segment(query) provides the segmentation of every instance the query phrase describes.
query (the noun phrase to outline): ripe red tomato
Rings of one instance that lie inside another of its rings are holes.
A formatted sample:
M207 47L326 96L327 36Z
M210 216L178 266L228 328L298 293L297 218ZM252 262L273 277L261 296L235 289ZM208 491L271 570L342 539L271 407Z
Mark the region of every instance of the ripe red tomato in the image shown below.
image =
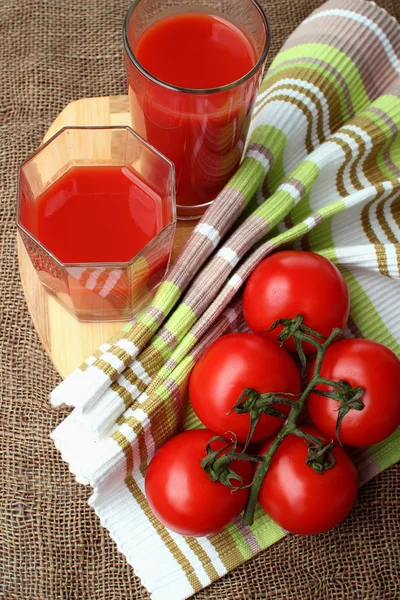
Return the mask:
M330 261L315 253L302 251L280 251L270 256L260 263L250 277L244 291L243 302L244 317L249 327L253 332L275 340L282 329L281 325L267 333L275 320L293 318L300 314L304 316L304 324L327 338L335 327L343 329L348 319L350 302L348 290L344 279L340 272ZM296 350L293 339L288 339L283 346L292 353ZM312 345L307 343L302 345L307 354L316 352Z
M190 430L175 436L159 449L150 463L145 478L145 493L151 509L158 519L168 528L182 535L195 536L203 536L216 533L233 521L243 510L249 494L249 489L233 491L219 482L213 482L201 466L201 461L206 455L206 446L214 434L208 430ZM242 477L246 485L251 482L254 471L252 463L244 461L233 461L230 466L233 471ZM219 440L212 443L212 450L222 448L225 444Z
M339 433L340 439L343 444L358 446L368 446L384 440L400 425L400 361L390 349L374 341L362 339L351 339L338 342L329 347L324 357L320 374L324 378L336 381L345 380L353 387L362 387L365 391L361 399L364 405L362 410L351 409L342 420ZM308 412L314 424L333 439L337 439L335 431L338 414L339 402L316 394L311 394L308 400ZM316 388L326 391L333 389L322 384ZM313 370L312 365L308 376L311 378Z
M303 534L315 534L331 529L345 518L353 506L357 497L358 479L355 467L347 453L338 445L331 451L337 463L322 473L318 473L305 463L308 453L308 441L292 434L283 441L274 455L269 469L263 481L258 499L261 506L270 517L284 529L292 533ZM329 444L330 440L313 427L301 427L309 434L322 438ZM264 447L263 452L267 450L270 442Z
M245 388L254 388L258 393L275 392L286 392L297 395L300 391L300 375L292 358L277 344L271 341L249 333L233 333L220 338L211 345L193 369L189 386L189 396L195 412L204 425L217 434L223 435L228 431L234 432L241 443L245 443L250 427L250 417L248 413L238 414L232 409ZM272 416L262 414L252 437L252 442L263 440L274 433L282 424L282 419ZM289 406L280 404L274 406L286 414L289 412Z

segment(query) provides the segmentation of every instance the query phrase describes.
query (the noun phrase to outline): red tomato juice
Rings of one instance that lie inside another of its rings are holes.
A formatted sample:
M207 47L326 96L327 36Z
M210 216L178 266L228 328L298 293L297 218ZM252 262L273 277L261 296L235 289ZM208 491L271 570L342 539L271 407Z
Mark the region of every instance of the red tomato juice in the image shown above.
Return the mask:
M34 210L25 211L23 205L21 213L22 224L49 250L63 263L95 263L106 262L110 263L130 261L162 228L161 198L132 171L128 167L110 166L79 166L70 169L45 190L36 200Z
M203 204L213 200L235 171L241 159L255 97L261 79L261 70L244 83L222 92L214 89L237 81L251 71L257 62L254 48L248 38L238 27L219 16L203 13L181 13L164 18L152 24L135 40L133 28L128 35L129 43L138 62L149 74L166 83L186 90L171 89L144 75L127 56L127 68L133 125L144 138L174 162L176 171L177 193L177 204L187 206ZM212 94L203 92L213 88ZM193 91L202 89L202 94Z
M123 318L132 305L138 303L139 296L146 300L152 285L152 280L164 272L168 262L169 245L161 240L146 250L145 260L139 259L131 265L116 265L112 263L130 262L164 227L161 196L146 184L135 172L125 166L79 166L70 169L33 201L21 186L20 223L34 236L60 261L67 265L62 268L57 266L52 259L37 247L32 247L30 255L35 268L41 272L41 279L46 281L46 287L55 295L65 294L69 299L71 310L82 319L93 318L94 314L111 320ZM86 263L109 263L100 265Z
M159 20L152 25L140 36L136 48L136 55L140 63L154 76L170 84L185 88L201 89L216 88L233 82L239 79L252 69L255 63L254 51L248 39L240 29L223 18L204 13L182 13Z

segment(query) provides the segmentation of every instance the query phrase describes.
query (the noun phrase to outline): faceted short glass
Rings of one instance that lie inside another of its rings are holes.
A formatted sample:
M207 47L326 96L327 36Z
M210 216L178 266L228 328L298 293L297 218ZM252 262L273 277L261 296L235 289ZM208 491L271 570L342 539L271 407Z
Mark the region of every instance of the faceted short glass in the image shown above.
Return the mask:
M129 92L130 109L133 128L146 140L174 162L176 175L177 203L178 219L195 219L202 215L237 169L242 157L256 98L262 78L270 43L270 32L268 22L257 0L171 0L164 2L157 0L135 0L128 10L124 25L123 35ZM135 52L141 35L154 23L176 13L204 13L221 18L235 26L243 33L254 49L255 61L254 67L240 79L229 84L209 89L185 88L170 84L156 77L141 64Z
M172 252L176 222L174 165L130 128L122 127L68 127L63 129L23 162L19 170L17 224L22 239L31 261L45 289L61 303L65 309L81 321L128 321L148 303L168 268ZM127 262L115 263L64 263L37 239L30 224L34 223L38 197L69 170L79 166L115 166L128 168L155 191L161 200L161 215L158 232L143 249Z

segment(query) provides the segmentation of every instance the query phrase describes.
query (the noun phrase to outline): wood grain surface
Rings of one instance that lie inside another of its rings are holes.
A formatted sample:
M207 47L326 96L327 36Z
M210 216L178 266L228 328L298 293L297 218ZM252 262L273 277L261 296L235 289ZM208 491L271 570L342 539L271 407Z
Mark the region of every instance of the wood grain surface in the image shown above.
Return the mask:
M51 296L44 289L29 258L19 234L17 240L20 275L25 296L33 322L43 345L61 376L65 377L78 366L100 345L127 323L123 322L109 323L105 322L85 323L79 322L71 315ZM70 103L59 115L52 124L46 134L43 141L46 141L65 126L124 125L131 125L128 100L128 96L112 96L110 97L84 98ZM197 222L178 221L174 244L172 261L177 256Z

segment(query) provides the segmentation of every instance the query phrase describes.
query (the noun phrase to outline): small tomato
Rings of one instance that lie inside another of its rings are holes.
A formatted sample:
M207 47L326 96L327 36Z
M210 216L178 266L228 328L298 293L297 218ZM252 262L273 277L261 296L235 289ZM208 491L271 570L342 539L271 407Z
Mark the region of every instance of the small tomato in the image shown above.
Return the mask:
M303 534L316 534L330 529L339 523L348 515L354 504L357 496L358 482L357 472L348 454L338 445L331 451L337 464L321 473L316 472L313 467L306 464L309 441L292 434L285 438L273 456L269 469L263 481L258 498L260 505L271 518L284 529L292 533ZM311 427L301 427L304 431L329 443L330 439ZM267 450L271 441L263 449L262 454Z
M150 507L157 518L168 528L180 534L190 536L203 536L217 533L232 522L243 511L250 489L232 490L219 482L213 482L201 466L201 461L206 455L206 447L213 435L212 431L200 429L184 432L172 438L158 450L149 465L145 479L145 492ZM230 464L231 470L242 477L245 486L251 482L254 471L253 465L249 462L237 460ZM222 441L217 440L211 443L212 450L218 450L227 445ZM236 481L231 482L236 485Z

